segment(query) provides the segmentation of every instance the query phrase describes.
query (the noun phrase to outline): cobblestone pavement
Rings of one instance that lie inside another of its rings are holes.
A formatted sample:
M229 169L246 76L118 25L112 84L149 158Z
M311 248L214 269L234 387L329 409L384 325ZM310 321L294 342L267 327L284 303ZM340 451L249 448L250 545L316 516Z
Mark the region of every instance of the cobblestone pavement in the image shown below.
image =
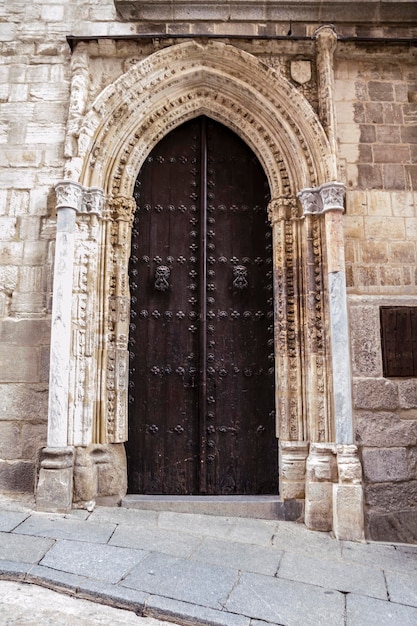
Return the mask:
M268 624L292 626L354 626L417 625L417 545L338 542L328 534L309 531L302 525L289 522L101 507L91 512L76 510L64 515L34 512L30 504L0 498L0 578L18 582L19 606L23 605L31 583L63 592L70 603L68 611L74 611L80 598L129 610L134 622L140 624L138 615L184 624L223 626L264 626ZM31 623L78 624L130 623L127 617L101 617L99 613L103 608L88 602L83 616L61 622L46 616ZM0 615L0 624L26 624L31 622L9 620L4 623ZM7 592L9 607L14 592Z

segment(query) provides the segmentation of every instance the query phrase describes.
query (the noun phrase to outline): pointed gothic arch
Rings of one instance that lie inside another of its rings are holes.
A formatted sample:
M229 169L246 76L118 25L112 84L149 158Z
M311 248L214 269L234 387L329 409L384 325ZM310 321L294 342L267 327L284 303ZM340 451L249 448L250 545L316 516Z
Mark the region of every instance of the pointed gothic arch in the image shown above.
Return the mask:
M241 137L254 151L264 168L270 184L272 197L294 194L304 188L317 186L332 179L332 157L330 145L318 118L311 106L290 82L250 54L227 44L212 41L205 44L186 42L166 48L137 63L98 96L84 119L79 135L77 163L81 165L78 182L88 187L101 187L107 195L131 197L137 173L146 156L158 141L172 129L191 118L200 115L207 115L227 126Z

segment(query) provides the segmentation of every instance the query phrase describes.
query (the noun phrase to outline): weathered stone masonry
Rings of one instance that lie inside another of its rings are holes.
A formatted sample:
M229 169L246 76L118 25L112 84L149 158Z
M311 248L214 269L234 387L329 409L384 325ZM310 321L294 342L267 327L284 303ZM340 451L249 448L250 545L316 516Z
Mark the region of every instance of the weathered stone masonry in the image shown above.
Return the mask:
M170 129L198 114L209 115L236 131L257 154L269 179L273 197L269 209L274 244L278 434L280 441L280 482L282 498L305 500L305 523L311 528L334 531L339 538L361 538L364 511L366 532L374 538L412 539L416 516L417 387L414 379L383 379L378 307L388 304L415 305L415 132L416 84L413 10L387 2L375 12L375 3L363 3L355 25L330 2L320 18L314 1L302 16L296 3L258 4L253 10L208 4L202 15L191 2L186 19L174 2L168 16L162 4L118 1L114 3L74 2L51 4L10 3L0 30L3 48L0 137L4 150L0 196L2 208L0 391L0 485L2 490L33 491L36 483L39 508L66 509L72 502L117 501L127 489L123 442L127 435L127 352L129 297L127 274L135 178L146 155ZM64 38L69 35L72 53Z

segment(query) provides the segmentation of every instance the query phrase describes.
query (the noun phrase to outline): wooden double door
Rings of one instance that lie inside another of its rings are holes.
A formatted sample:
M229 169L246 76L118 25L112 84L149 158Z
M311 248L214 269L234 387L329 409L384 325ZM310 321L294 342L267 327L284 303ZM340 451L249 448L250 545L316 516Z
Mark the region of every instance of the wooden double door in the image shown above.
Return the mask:
M275 433L272 241L266 208L269 197L269 187L263 170L254 154L238 136L220 124L201 116L171 131L151 152L140 172L135 187L137 210L133 226L131 259L129 267L131 298L129 400L128 480L130 493L163 494L255 494L278 493L277 442Z

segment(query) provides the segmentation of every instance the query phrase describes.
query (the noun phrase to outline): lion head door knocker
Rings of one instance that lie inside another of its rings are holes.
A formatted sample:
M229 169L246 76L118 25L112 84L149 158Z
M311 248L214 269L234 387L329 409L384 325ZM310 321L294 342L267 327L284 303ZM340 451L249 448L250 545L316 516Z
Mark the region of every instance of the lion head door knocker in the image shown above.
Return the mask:
M248 288L247 272L247 268L242 265L237 265L233 267L233 288L241 290Z
M163 292L168 290L170 285L169 286L169 281L171 270L168 266L164 265L160 265L156 267L155 274L155 281L154 285L156 290Z

